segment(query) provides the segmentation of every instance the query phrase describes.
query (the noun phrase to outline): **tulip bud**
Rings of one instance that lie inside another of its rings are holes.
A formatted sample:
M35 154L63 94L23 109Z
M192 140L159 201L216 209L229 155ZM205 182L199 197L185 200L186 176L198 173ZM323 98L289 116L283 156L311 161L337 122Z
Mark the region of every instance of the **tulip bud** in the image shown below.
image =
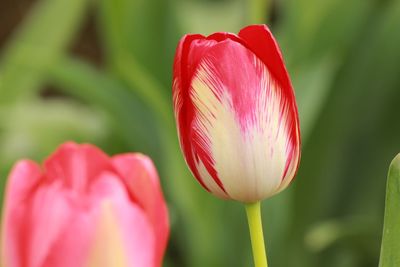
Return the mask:
M4 266L13 267L160 267L161 265L169 231L167 210L155 168L150 159L144 155L131 153L109 157L96 147L85 144L65 143L47 159L42 168L33 161L23 160L16 164L9 177L6 191L2 225L1 256Z
M300 158L300 135L298 113L292 86L277 43L266 25L252 25L241 30L238 35L227 33L215 33L207 37L198 34L186 35L180 41L175 56L173 78L173 102L181 148L187 163L193 174L204 188L219 197L226 199L232 199L244 202L255 202L271 196L286 188L292 180L297 170Z

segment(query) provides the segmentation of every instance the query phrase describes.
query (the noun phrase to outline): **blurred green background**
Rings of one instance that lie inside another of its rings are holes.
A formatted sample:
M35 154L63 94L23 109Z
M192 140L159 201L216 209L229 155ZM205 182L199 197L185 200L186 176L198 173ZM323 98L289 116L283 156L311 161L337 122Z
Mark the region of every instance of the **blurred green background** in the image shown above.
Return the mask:
M207 34L217 31L237 32L243 26L252 23L268 23L280 44L296 91L300 115L303 145L302 160L297 178L290 188L279 195L263 202L263 216L270 266L322 267L366 267L378 265L383 218L386 175L388 165L400 148L400 0L281 0L267 1L221 0L217 1L181 0L1 0L0 5L0 156L1 189L13 163L21 157L41 160L65 140L94 143L110 153L140 151L152 156L159 170L170 210L172 231L164 266L217 267L253 266L244 208L241 204L220 200L205 192L189 174L179 150L172 113L171 94L172 62L177 42L184 33L190 32Z

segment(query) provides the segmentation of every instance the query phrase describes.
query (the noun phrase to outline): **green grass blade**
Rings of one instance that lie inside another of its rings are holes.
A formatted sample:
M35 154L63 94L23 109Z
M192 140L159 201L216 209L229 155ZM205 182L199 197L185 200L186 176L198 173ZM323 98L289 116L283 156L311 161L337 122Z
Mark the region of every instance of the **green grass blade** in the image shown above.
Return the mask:
M386 197L383 234L379 267L395 267L400 266L400 153L394 159L391 164L389 168Z
M0 70L0 104L8 103L29 90L39 87L45 78L47 68L52 64L63 54L74 35L82 19L87 6L90 0L42 0L34 7L29 16L22 25L1 55Z

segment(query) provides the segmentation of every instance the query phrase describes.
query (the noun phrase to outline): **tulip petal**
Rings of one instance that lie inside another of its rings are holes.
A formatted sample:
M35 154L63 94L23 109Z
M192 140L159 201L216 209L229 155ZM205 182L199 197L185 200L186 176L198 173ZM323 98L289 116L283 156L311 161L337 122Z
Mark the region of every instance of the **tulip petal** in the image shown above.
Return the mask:
M282 88L283 91L289 95L285 96L291 98L293 94L291 88L292 88L288 73L287 72L280 49L276 41L268 27L265 25L251 25L242 29L239 33L239 37L245 41L247 48L257 55L265 64L272 75Z
M79 192L84 192L87 188L88 184L100 174L100 172L107 170L112 170L109 158L104 152L94 146L87 144L78 145L77 143L69 142L60 146L55 153L53 153L45 163L46 176L63 180L66 185L63 185Z
M73 217L67 199L61 189L60 183L55 183L44 187L39 186L29 194L25 195L25 202L11 211L6 218L10 219L10 224L6 226L7 240L3 243L12 249L14 241L19 246L15 248L18 252L17 258L18 263L9 266L29 266L33 267L54 266L45 264L51 250L63 231L70 226L69 223ZM14 255L8 252L7 255Z
M29 200L27 196L31 195L32 191L39 184L42 173L39 166L33 162L28 160L24 160L17 163L13 168L8 178L6 189L4 208L3 212L2 233L2 249L1 256L4 266L27 266L27 251L24 245L28 243L29 221L24 219L26 216L28 208Z
M199 35L189 35L190 38L187 39L185 43L188 50L187 51L183 51L184 55L184 64L183 68L187 71L186 77L188 81L186 85L185 90L187 90L190 83L195 72L202 58L207 52L211 48L219 43L224 41L228 39L240 43L244 43L237 35L225 32L218 32L206 37Z
M82 266L87 263L87 258L95 237L93 233L93 229L101 216L101 206L104 200L111 201L114 203L129 202L129 197L124 184L115 174L109 171L105 170L95 179L89 185L85 195L81 195L76 191L65 190L59 194L60 199L68 200L68 205L71 215L65 221L65 225L50 249L51 253L47 257L44 267L50 267L55 266L59 267ZM53 213L59 212L53 208Z
M45 187L39 187L31 201L30 213L25 216L31 224L29 236L30 238L28 259L29 257L29 266L36 267L41 267L44 263L47 256L52 247L60 236L63 230L68 226L72 216L71 209L62 191L61 185L59 182Z
M1 238L1 265L16 267L55 267L83 266L160 267L169 231L167 208L161 190L156 170L150 159L140 154L129 154L117 156L112 159L98 149L90 145L79 145L70 142L63 145L45 162L45 170L42 172L37 164L29 161L22 161L16 165L10 175L7 186Z
M173 103L177 125L181 149L185 155L185 159L189 167L197 180L205 189L209 191L209 189L203 181L202 177L197 170L192 151L190 140L185 136L189 136L190 127L190 123L193 117L193 109L190 102L188 93L191 77L194 71L194 66L197 66L197 62L193 61L189 66L188 59L189 61L188 54L190 50L191 43L195 40L206 38L202 35L197 34L195 35L185 35L180 41L177 47L174 63L173 98Z
M262 61L254 54L240 43L228 39L210 48L203 57L193 78L189 92L194 108L194 115L192 129L193 150L199 159L196 163L196 167L201 168L203 164L212 178L217 174L227 193L231 198L245 202L252 202L275 194L278 190L287 173L287 168L291 168L289 172L291 175L293 166L290 160L295 152L298 139L296 135L291 135L293 128L296 133L297 119L293 110L293 104L276 81ZM212 192L218 195L220 192Z
M246 202L257 201L273 195L287 187L294 177L298 167L300 156L300 134L298 114L293 89L278 45L270 31L266 25L251 25L241 30L238 35L224 32L218 32L206 37L197 34L183 36L176 51L174 65L173 98L175 115L180 143L186 161L193 174L205 189L222 198L228 198Z
M104 173L99 179L97 183L92 189L97 195L102 202L99 206L101 207L99 215L97 228L89 258L88 266L98 267L119 266L123 267L150 266L155 266L155 237L149 221L146 217L144 211L135 204L131 202L128 193L124 188L123 183L118 181L113 173Z
M122 234L119 230L118 222L116 220L112 205L110 202L106 201L102 204L101 211L101 215L98 226L97 225L96 237L93 242L93 245L90 252L87 264L84 266L93 267L107 267L112 266L125 267L129 267L127 255L124 246L122 238Z
M136 153L136 154L131 153L114 156L112 160L114 166L126 183L127 187L137 203L141 206L149 220L154 228L155 236L157 240L155 258L156 266L161 266L162 260L165 250L169 233L169 225L167 209L162 193L157 172L150 158L141 154Z
M36 213L36 217L32 226L31 257L33 260L42 251L43 257L40 264L34 266L47 267L55 266L59 267L80 266L86 261L90 245L92 241L94 229L93 225L96 221L96 205L91 205L90 201L85 197L80 197L75 194L68 191L61 191L52 189L52 187L57 188L57 183L42 190L48 192L37 192L37 199L33 209ZM38 249L43 246L42 250Z
M144 266L158 267L160 265L155 262L155 248L158 241L155 237L151 224L142 210L136 205L132 205L132 203L125 202L116 205L116 212L119 228L121 232L125 250L130 264L129 267Z
M41 267L52 267L56 266L59 267L82 266L86 263L88 257L90 245L92 243L93 235L93 226L97 220L93 210L82 210L78 209L70 216L64 229L58 236L47 256L45 262Z
M282 54L278 44L267 25L261 24L263 25L251 25L244 28L238 34L241 39L245 42L247 47L261 59L267 67L272 76L273 76L281 88L284 95L292 106L289 110L292 113L291 116L295 117L296 126L291 128L291 135L293 139L297 140L297 146L292 147L300 147L300 131L298 115L298 110L290 78L285 66ZM282 184L280 191L284 189L291 181L297 171L300 160L300 149L298 149L291 154L293 156L293 160L287 162L291 162L286 167L287 175L284 177L289 177L289 179L285 179ZM294 163L294 167L290 165Z

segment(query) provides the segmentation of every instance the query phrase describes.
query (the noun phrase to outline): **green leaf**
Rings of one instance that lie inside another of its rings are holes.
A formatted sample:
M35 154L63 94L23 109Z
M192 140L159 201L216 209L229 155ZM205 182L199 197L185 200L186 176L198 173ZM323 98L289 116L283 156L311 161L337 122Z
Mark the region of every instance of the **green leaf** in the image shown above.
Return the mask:
M389 170L387 184L386 199L384 221L384 225L380 260L379 267L395 267L400 266L400 153L394 159L390 165Z
M21 95L40 86L45 78L47 68L52 64L63 54L78 28L90 0L41 0L33 9L29 16L22 25L1 55L0 72L0 105L16 99Z

